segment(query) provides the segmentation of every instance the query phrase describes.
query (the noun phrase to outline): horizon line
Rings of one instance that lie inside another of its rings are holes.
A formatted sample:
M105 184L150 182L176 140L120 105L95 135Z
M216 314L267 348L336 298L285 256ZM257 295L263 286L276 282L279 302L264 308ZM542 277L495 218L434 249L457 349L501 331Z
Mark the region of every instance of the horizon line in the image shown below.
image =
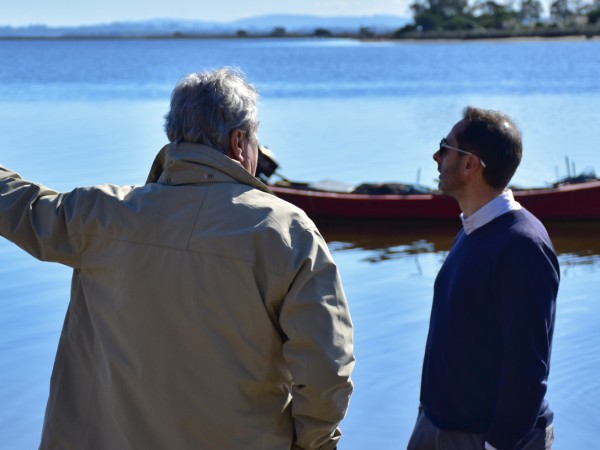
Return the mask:
M221 25L225 25L248 20L273 17L302 17L318 19L365 19L383 17L403 19L412 19L410 15L391 14L385 13L361 14L352 15L346 14L325 15L301 13L271 13L248 16L230 20L208 19L195 19L171 17L158 17L134 19L116 19L109 21L105 21L74 24L59 24L38 23L20 24L0 23L0 28L8 27L13 28L45 27L48 28L72 28L96 26L124 24L132 24L157 21L210 24Z

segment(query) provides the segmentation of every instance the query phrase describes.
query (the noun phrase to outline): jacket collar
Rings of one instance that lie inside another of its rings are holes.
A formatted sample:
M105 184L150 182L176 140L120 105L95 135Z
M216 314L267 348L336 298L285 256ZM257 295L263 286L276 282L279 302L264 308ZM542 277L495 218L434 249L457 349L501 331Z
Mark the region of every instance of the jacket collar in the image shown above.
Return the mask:
M153 163L146 183L156 183L172 185L212 183L213 182L235 182L245 184L268 193L272 193L266 185L252 175L239 164L216 149L204 145L182 142L166 144L158 153Z

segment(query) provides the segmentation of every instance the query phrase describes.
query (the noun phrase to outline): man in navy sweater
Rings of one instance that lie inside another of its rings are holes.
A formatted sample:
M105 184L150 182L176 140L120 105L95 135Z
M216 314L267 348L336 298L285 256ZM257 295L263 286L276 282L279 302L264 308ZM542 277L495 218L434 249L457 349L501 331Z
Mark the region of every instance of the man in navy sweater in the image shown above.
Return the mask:
M520 131L507 116L499 112L467 107L461 120L452 129L433 156L440 174L439 188L459 202L463 225L435 281L431 316L423 366L419 413L408 450L504 450L513 449L526 450L551 449L553 441L553 414L545 400L555 317L556 298L559 284L559 264L544 225L516 201L507 186L521 160L522 146Z

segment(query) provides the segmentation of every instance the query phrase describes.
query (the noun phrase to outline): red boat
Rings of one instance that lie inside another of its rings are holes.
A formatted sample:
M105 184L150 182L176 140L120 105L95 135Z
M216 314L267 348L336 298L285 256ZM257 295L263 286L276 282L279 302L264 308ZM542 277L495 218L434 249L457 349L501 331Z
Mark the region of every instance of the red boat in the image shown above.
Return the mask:
M276 195L301 208L313 219L377 219L432 220L455 219L459 216L460 212L457 202L452 198L437 192L417 194L368 194L333 192L312 189L302 185L292 183L287 185L283 184L274 184L268 185ZM513 190L515 199L541 220L600 220L600 179L573 184L569 184L548 188Z
M278 196L301 208L313 219L407 220L424 221L457 219L460 213L457 202L444 194L421 187L395 183L378 185L362 185L348 192L334 191L312 186L306 183L297 183L284 179L275 183L268 183L271 190ZM513 193L516 200L541 220L558 220L567 221L600 220L600 180L591 175L568 178L547 188L521 189L513 188ZM258 174L267 183L279 165L268 155L260 154L268 159L259 162Z

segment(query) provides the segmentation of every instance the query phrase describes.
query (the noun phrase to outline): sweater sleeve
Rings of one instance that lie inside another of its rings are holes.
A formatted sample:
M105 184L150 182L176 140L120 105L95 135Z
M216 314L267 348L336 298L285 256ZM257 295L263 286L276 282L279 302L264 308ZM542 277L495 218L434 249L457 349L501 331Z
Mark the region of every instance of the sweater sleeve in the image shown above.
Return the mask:
M338 426L345 415L353 388L350 376L354 364L352 323L337 269L322 238L315 234L307 233L295 261L291 264L296 267L294 279L284 300L279 319L283 331L288 338L283 347L283 353L293 378L292 397L292 412L295 428L294 449L315 449L330 450L335 448L340 437Z
M559 280L559 270L556 255L548 242L519 236L507 244L498 260L498 268L496 275L497 296L500 327L502 331L501 343L503 355L500 382L498 389L495 413L485 440L498 450L513 449L518 442L533 429L542 406L547 387L556 302Z

